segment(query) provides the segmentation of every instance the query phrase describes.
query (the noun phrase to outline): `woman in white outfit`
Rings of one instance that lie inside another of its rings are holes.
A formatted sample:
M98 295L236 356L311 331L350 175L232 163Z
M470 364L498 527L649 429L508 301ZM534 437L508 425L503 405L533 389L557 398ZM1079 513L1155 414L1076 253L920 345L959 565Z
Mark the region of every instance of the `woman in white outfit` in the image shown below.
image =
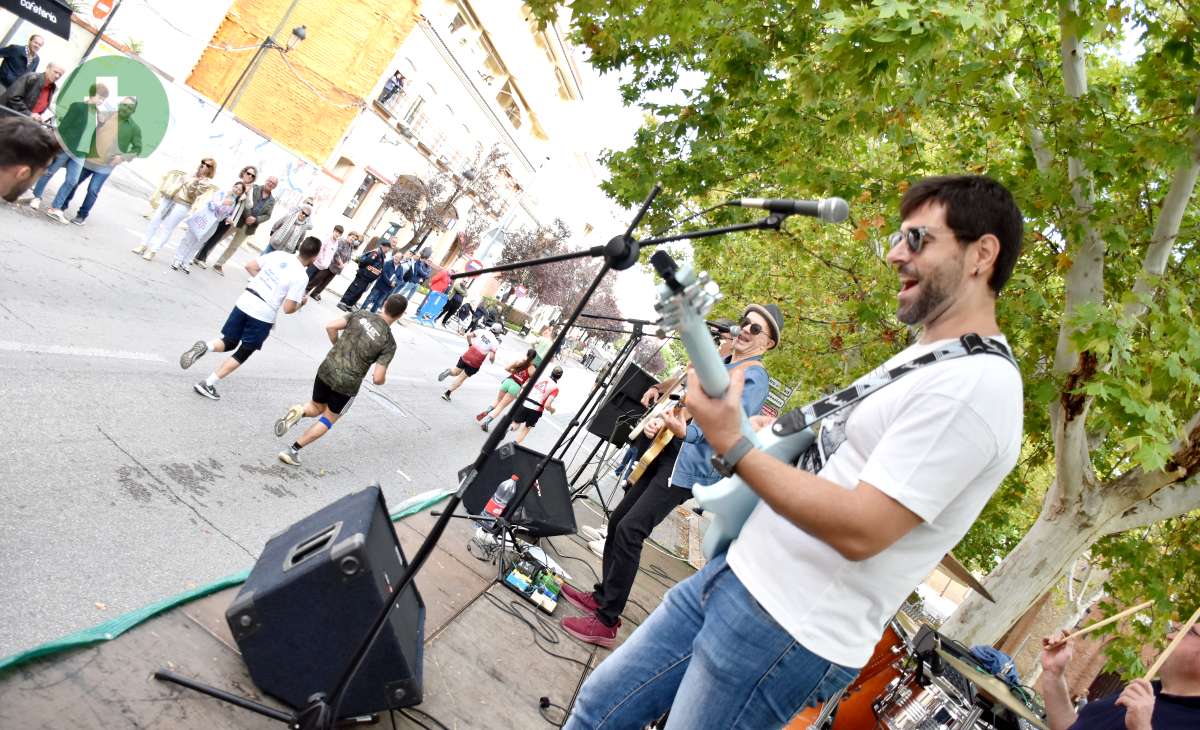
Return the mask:
M172 233L187 216L195 202L214 188L210 181L215 173L215 162L210 158L203 158L196 172L192 176L181 178L174 187L163 191L163 199L149 223L144 242L139 246L132 249L133 253L141 255L147 261L151 260L167 241Z
M221 221L229 217L246 190L246 186L241 182L236 182L228 192L213 195L201 205L199 210L187 218L184 224L185 233L178 246L174 261L171 268L191 274L188 265L199 250Z

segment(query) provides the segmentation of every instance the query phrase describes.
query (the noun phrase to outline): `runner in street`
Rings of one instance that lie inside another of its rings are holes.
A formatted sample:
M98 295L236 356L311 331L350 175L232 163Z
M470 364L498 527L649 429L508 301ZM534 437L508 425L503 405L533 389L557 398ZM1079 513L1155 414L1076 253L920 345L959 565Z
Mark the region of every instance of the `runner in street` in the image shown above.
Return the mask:
M373 364L372 381L377 386L384 385L387 369L395 354L396 344L390 328L405 312L408 300L399 295L392 295L385 302L382 313L360 310L335 319L326 326L326 331L333 345L317 371L310 401L292 406L275 424L275 434L281 437L303 417L317 418L317 422L312 425L288 448L278 454L279 460L293 466L300 466L299 451L327 433L350 406L359 391L363 379Z
M180 368L187 369L208 352L233 352L207 378L193 386L197 393L213 400L221 399L214 384L232 373L263 345L273 327L280 308L286 314L296 313L308 299L304 293L308 280L306 268L320 252L321 240L315 237L307 237L295 254L275 250L247 263L245 269L253 277L239 298L221 330L221 337L208 342L200 340L180 356Z
M559 392L558 382L563 374L563 367L555 365L550 376L537 383L531 391L529 396L520 404L509 429L518 429L514 439L516 443L520 444L540 419L543 412L555 413L553 403Z
M501 384L500 390L492 405L476 416L482 430L486 433L490 424L499 417L512 401L518 396L521 389L535 370L534 359L537 355L536 349L530 348L523 359L512 363L506 368L509 375Z
M447 390L441 396L443 400L450 401L452 392L458 388L470 377L477 373L486 358L494 363L500 343L500 337L504 331L504 326L497 321L491 327L490 331L469 332L466 336L469 347L458 360L456 366L443 371L436 377L439 382L450 376L455 376L455 379Z

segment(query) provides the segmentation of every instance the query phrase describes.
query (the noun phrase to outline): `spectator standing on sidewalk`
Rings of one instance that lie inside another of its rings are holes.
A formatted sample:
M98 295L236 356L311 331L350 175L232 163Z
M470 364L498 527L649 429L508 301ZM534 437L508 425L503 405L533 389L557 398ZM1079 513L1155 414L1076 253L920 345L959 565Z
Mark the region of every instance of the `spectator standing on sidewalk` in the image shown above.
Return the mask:
M0 118L0 138L6 143L0 146L0 197L8 202L15 202L42 173L56 156L59 146L53 134L41 124L24 117Z
M342 272L353 256L353 252L361 242L361 235L357 232L352 232L347 235L338 239L333 258L328 268L327 273L320 285L312 291L313 298L319 301L320 297L327 285Z
M362 308L375 312L399 285L399 278L403 269L403 254L396 250L391 256L390 260L386 260L380 276L376 280L373 288ZM384 241L380 241L381 249L389 243Z
M444 309L441 319L441 323L443 327L448 327L450 319L454 317L457 313L462 304L466 294L466 287L461 280L455 280L451 287L449 300Z
M64 73L63 67L51 62L43 73L27 73L13 81L0 95L0 112L0 116L19 114L29 116L38 121L46 121L54 115L50 105L57 88L57 82Z
M405 297L406 301L411 301L419 286L425 283L429 278L432 272L432 265L429 259L432 254L432 248L426 247L420 250L419 258L411 261L411 265L405 277L403 286L401 286L399 293Z
M232 240L212 269L223 276L223 267L249 237L253 236L259 225L267 221L272 215L276 200L272 193L278 184L278 178L272 175L261 185L256 185L252 187L247 201L239 218L233 223L236 229Z
M202 244L220 221L228 217L239 199L245 193L245 186L237 181L229 191L211 196L201 203L199 210L185 220L183 237L179 244L171 268L190 274L188 265Z
M184 177L172 188L165 191L163 200L149 222L143 243L130 250L135 254L141 255L145 261L150 261L168 240L173 232L188 216L201 198L215 189L211 181L215 173L216 163L212 158L206 157L201 160L195 173L190 176Z
M307 270L308 278L307 294L316 301L320 300L319 293L333 276L330 269L344 233L344 228L340 225L336 225L330 237L323 241L321 252Z
M47 215L61 224L68 222L64 211L85 179L89 182L83 203L70 223L78 225L84 224L104 185L117 165L140 156L142 152L142 135L140 127L133 118L137 105L136 97L123 97L115 113L101 110L97 107L95 111L96 125L93 134L80 132L79 157L71 156L66 162L67 178L56 194ZM78 121L73 118L67 126L71 127ZM64 118L71 115L72 104ZM102 86L98 84L94 87L98 93Z
M392 97L402 92L405 79L401 72L397 70L385 83L379 99L380 104L386 106Z
M357 304L359 299L371 283L379 278L390 258L391 243L387 241L382 241L376 236L367 245L367 250L356 259L358 266L355 278L345 292L337 306L342 310L347 312L352 311Z
M242 182L247 191L236 202L233 211L227 219L219 222L215 229L203 243L193 263L202 268L207 268L206 258L211 251L227 234L241 215L248 200L252 186L257 177L257 169L253 166L245 166L239 173L238 182Z
M40 61L39 52L45 41L41 35L33 34L29 38L25 46L14 44L0 48L0 89L6 88L23 75L36 72Z
M295 209L286 216L271 225L269 241L264 253L277 250L293 253L312 228L311 215L312 211L310 203L305 203Z

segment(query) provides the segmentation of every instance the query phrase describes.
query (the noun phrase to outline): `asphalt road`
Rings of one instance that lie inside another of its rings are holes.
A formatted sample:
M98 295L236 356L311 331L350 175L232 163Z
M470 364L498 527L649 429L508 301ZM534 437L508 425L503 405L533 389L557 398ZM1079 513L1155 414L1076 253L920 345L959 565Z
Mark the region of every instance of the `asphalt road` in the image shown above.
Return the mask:
M0 400L4 405L0 443L0 657L25 649L250 566L268 537L347 492L378 481L390 503L433 488L454 488L456 471L472 459L486 437L471 418L495 397L503 371L490 364L445 403L433 376L453 363L465 346L462 336L409 323L392 328L400 348L383 387L366 387L352 409L323 440L304 450L302 468L280 465L275 454L287 444L273 435L272 423L290 404L307 399L317 365L329 347L322 325L337 315L333 295L281 319L263 350L221 385L219 403L195 395L191 385L214 368L218 356L208 355L189 371L180 370L177 356L197 339L213 339L248 278L239 266L229 266L224 278L204 269L188 275L168 269L173 241L156 260L148 263L128 252L141 238L147 204L132 182L113 178L85 226L61 225L34 211L0 203ZM569 365L558 416L543 420L525 444L542 451L551 445L592 383L592 373ZM513 360L527 345L510 334L497 363Z

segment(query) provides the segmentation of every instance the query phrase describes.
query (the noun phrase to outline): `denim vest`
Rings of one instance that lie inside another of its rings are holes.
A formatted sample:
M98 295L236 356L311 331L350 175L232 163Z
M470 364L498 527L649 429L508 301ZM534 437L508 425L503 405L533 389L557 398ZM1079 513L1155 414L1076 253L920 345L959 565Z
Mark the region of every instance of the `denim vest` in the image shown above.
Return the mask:
M718 481L722 478L710 461L715 452L704 437L703 432L695 422L690 422L687 427L683 445L676 460L670 481L673 486L691 489L694 484L709 485ZM743 410L747 416L757 415L765 402L769 392L768 372L759 362L744 366L745 384L742 396ZM761 361L761 355L740 362L739 364L754 360ZM733 369L734 365L727 364L727 370Z

